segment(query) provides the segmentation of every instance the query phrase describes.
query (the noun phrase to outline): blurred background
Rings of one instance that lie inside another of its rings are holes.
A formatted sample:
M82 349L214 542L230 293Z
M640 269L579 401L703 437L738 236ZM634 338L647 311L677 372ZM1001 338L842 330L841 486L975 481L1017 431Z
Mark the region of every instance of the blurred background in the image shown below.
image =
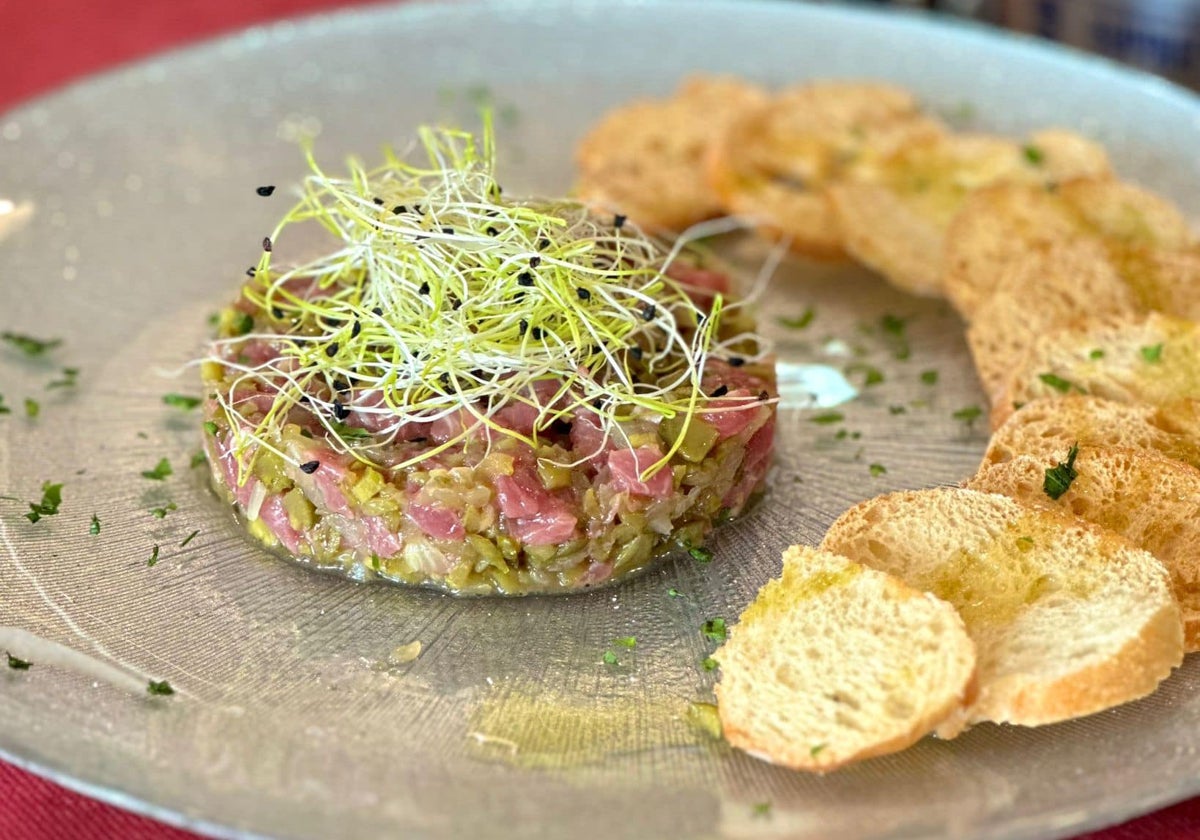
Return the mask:
M80 77L180 45L280 18L366 5L362 0L67 0L0 0L0 112ZM1200 90L1200 0L929 0L877 0L869 5L914 8L977 20L1092 51Z

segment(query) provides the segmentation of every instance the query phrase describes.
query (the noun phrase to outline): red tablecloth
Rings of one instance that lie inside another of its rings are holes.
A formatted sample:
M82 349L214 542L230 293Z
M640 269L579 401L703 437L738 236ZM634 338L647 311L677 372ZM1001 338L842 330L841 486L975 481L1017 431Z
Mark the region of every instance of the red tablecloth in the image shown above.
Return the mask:
M0 0L0 112L73 79L174 46L265 21L348 5L347 0L109 0L99 3L77 0ZM194 840L195 835L104 804L0 762L0 837L9 840L43 840L63 838L78 840ZM1200 837L1200 802L1200 797L1078 840L1193 840Z

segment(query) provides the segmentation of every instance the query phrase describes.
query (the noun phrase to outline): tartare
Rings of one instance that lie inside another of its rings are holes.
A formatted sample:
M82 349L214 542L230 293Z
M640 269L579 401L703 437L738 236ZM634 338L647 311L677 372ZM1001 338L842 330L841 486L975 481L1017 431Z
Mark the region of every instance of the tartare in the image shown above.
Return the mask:
M460 131L426 128L419 135L427 160L412 164L389 152L383 165L369 171L353 160L346 178L326 176L311 155L300 198L267 239L236 300L219 314L216 336L203 363L205 444L215 485L257 539L305 562L353 576L435 586L455 592L519 594L578 590L617 580L677 548L704 558L703 542L715 524L740 513L763 485L772 450L776 400L772 361L743 302L731 299L728 276L690 253L685 244L649 238L621 216L601 215L576 200L508 199L496 182L490 126L480 139ZM277 268L280 254L318 254Z

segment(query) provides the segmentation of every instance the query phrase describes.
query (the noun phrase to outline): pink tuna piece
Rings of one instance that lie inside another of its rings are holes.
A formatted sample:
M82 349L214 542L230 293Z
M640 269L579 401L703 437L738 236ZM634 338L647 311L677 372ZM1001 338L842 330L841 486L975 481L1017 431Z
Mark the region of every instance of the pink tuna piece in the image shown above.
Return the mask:
M244 508L248 505L253 493L254 486L258 483L256 478L249 476L244 484L238 485L239 473L239 468L237 459L229 446L229 436L216 437L216 446L219 460L226 486L233 494L237 502Z
M426 504L414 501L408 505L406 514L423 532L432 537L443 539L462 539L465 535L465 530L459 514L455 511L441 506Z
M706 409L698 415L705 421L716 428L721 440L736 436L740 433L756 419L761 409L761 404L757 398L757 393L744 388L739 388L728 392L726 396L710 400Z
M399 537L389 529L386 520L378 516L368 516L363 518L369 550L380 557L386 558L394 556L402 550L403 544Z
M560 500L552 498L554 504L552 508L529 517L510 520L509 532L526 545L536 546L566 543L576 536L577 517Z
M260 508L259 517L290 553L294 555L299 553L301 542L301 536L292 526L285 510L281 494L273 494L265 499Z
M620 491L657 498L666 497L673 489L673 479L671 469L665 466L651 476L643 480L640 475L662 458L662 453L655 447L640 447L634 450L616 449L609 454L607 462L612 474L613 485Z
M292 476L295 481L307 489L310 496L315 492L321 499L323 508L331 512L341 514L351 514L351 507L342 487L348 472L344 457L326 448L318 446L310 446L297 453L301 464L316 460L320 466L311 474L300 473Z
M494 481L500 512L509 518L521 518L534 516L550 508L556 500L542 485L539 479L527 465L519 465L512 476L500 475Z
M748 441L742 465L742 477L727 493L722 501L722 505L736 511L741 509L749 497L764 479L769 467L775 428L775 419L773 415Z
M577 458L599 458L612 442L606 439L605 433L601 427L598 415L590 411L580 411L573 419L570 435L570 442L573 456Z
M730 282L728 276L724 273L701 268L682 262L673 262L664 273L686 287L690 297L699 302L710 300L715 293L728 294L730 290Z

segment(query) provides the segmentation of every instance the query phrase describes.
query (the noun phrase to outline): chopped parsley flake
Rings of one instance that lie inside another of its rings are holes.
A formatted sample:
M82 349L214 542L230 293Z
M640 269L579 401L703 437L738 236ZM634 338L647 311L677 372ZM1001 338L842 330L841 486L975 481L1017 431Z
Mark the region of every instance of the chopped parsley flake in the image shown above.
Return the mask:
M189 396L175 393L169 393L162 396L162 402L167 405L185 410L191 410L197 407L201 404L201 399L193 396Z
M200 529L196 529L187 536L179 545L180 548L187 546L193 539L201 533Z
M827 744L823 743L819 744L813 745L810 749L810 757L815 757L827 748Z
M907 320L890 314L884 314L880 320L880 325L892 345L892 355L897 360L907 360L911 355L911 351L906 334Z
M861 432L857 431L850 431L844 428L838 430L834 437L838 440L843 440L848 438L852 440L859 440L861 437Z
M1066 461L1045 470L1043 489L1047 496L1055 501L1065 494L1078 474L1074 467L1079 448L1078 443L1074 443L1069 450Z
M668 589L667 595L672 598L685 597L675 588L673 587Z
M217 424L213 421L209 420L204 422L203 426L205 430L208 434L215 435L217 434L218 428Z
M153 469L140 472L142 477L151 480L162 481L174 473L167 458L161 458Z
M877 463L873 463L869 465L869 472L872 477L878 477L887 473L887 469L884 465Z
M340 421L336 421L331 424L333 432L345 440L359 440L370 437L370 433L367 429L358 427L351 427Z
M61 345L63 339L39 339L27 335L6 331L0 334L0 338L12 345L28 356L41 356Z
M703 668L707 673L717 669L719 666L718 660L710 656L704 658L701 663Z
M152 695L157 696L169 696L175 693L169 682L165 680L159 681L150 680L147 685L147 692Z
M32 523L36 523L43 517L58 514L61 503L61 493L63 485L59 483L44 482L42 486L42 500L38 503L29 502L30 512L24 515Z
M811 324L815 316L815 311L813 307L808 307L800 316L792 317L781 317L777 319L779 324L790 329L803 329Z
M707 563L713 559L713 552L708 548L701 546L688 547L688 553L690 557L698 562Z
M207 460L207 457L203 450L199 450L191 456L189 467L194 469L205 464Z
M1017 537L1016 544L1019 551L1026 552L1033 548L1035 544L1032 536L1026 536Z
M1062 393L1067 393L1071 388L1076 387L1073 383L1051 372L1047 372L1038 375L1039 380L1050 387Z
M889 405L889 413L894 416L902 415L907 413L907 408L903 405L895 404L897 405Z
M165 518L168 513L177 510L177 505L173 502L168 502L165 506L157 507L150 509L150 513L156 518L161 519Z
M863 387L869 387L883 383L885 379L883 372L874 366L863 363L856 363L846 367L845 372L847 376L862 373L864 376Z
M611 651L605 651L602 657L603 663L611 666L619 664L618 656Z
M159 559L160 553L160 545L155 544L152 549L151 555L148 559L146 564L148 567L152 567L156 565Z
M40 404L37 400L30 398L26 398L24 401L25 412L27 417L32 418L36 418L40 412Z
M953 418L965 423L969 427L973 426L974 422L982 415L983 411L978 405L971 405L962 408L952 413Z
M73 388L78 384L77 381L80 369L72 367L64 367L61 372L62 378L51 381L46 386L47 390L62 388Z
M921 372L920 377L921 382L927 385L936 385L939 379L939 371L935 369L931 369Z
M701 629L702 634L707 638L713 641L724 641L727 637L727 629L725 620L718 617L705 621Z
M0 393L0 415L7 414L11 414L11 408L5 404L4 396Z
M93 513L89 527L89 534L94 536L100 534L101 530L101 523L96 513Z
M1038 166L1044 162L1045 157L1044 153L1038 146L1031 144L1026 144L1021 150L1026 161L1033 165Z
M771 813L771 803L768 801L764 802L755 803L752 808L752 815L755 817L768 817Z
M28 670L31 666L31 662L19 658L6 651L8 668L15 670Z
M818 414L809 417L809 422L822 425L830 425L844 421L844 415L840 412L832 411Z
M1105 357L1105 352L1102 348L1097 348L1090 351L1089 355L1089 359L1093 360L1097 360L1101 359Z
M620 637L613 640L613 644L622 647L629 649L635 648L637 645L637 640L635 636L628 636L624 637Z
M1140 347L1140 354L1143 360L1148 363L1157 363L1161 361L1164 344L1162 342L1155 345Z

